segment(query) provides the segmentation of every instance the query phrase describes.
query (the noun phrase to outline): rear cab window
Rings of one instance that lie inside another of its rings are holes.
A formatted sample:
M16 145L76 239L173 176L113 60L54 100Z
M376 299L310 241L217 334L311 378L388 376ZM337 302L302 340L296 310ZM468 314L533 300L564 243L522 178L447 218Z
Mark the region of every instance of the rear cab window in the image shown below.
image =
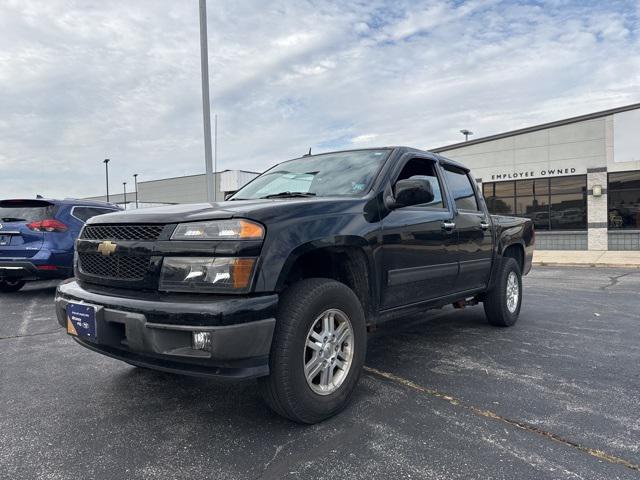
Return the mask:
M449 165L444 165L443 168L448 185L453 197L458 210L478 212L480 209L479 202L469 176L465 170Z

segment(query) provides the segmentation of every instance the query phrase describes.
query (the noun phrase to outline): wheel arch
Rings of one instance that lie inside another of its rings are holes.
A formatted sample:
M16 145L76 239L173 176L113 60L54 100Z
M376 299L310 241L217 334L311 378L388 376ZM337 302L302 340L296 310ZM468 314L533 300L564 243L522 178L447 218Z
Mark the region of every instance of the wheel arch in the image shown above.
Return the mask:
M291 252L285 261L278 277L275 288L277 292L281 292L297 280L314 277L331 278L345 284L353 290L361 301L365 314L369 318L375 311L377 307L377 287L373 256L369 245L363 237L355 236L337 236L330 238L308 242L297 247Z
M501 258L514 258L518 264L520 268L521 273L524 273L525 251L524 241L517 241L509 244L503 247L501 254Z

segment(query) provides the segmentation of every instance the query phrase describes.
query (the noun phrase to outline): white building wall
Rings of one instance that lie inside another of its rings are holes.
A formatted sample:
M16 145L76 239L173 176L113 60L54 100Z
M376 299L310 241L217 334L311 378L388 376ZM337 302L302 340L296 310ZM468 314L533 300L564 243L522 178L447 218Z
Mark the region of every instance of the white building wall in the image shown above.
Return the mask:
M606 145L606 118L590 120L509 137L440 152L445 156L461 162L471 168L476 178L480 178L484 181L495 181L586 174L588 168L607 166Z
M206 174L196 175L138 182L138 202L143 205L156 204L192 203L202 203L207 201ZM216 187L216 201L222 201L228 192L234 192L240 188L258 175L258 173L235 170L228 170L213 174ZM110 195L110 202L120 204L124 202L124 194L115 192ZM127 204L135 203L135 191L127 192ZM90 197L94 200L106 201L106 196Z

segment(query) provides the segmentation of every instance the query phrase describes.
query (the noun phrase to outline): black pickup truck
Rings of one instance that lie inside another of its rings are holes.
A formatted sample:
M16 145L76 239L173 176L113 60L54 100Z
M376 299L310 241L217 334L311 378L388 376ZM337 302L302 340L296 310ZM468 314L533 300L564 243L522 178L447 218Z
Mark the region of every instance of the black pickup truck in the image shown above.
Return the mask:
M530 271L534 244L534 229L531 220L490 215L480 192L467 167L435 154L405 147L392 147L309 155L275 165L222 203L179 205L107 214L89 220L76 243L75 278L60 285L55 298L58 320L81 346L140 367L218 378L256 378L267 404L278 413L297 422L315 423L335 414L348 403L364 364L368 330L389 319L450 304L459 307L482 302L490 324L509 327L517 321L522 300L521 276Z

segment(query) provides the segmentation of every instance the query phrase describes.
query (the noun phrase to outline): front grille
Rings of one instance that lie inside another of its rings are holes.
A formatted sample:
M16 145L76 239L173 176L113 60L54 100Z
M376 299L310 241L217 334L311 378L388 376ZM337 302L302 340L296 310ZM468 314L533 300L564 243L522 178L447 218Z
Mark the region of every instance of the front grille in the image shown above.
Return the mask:
M98 240L137 240L154 241L158 239L165 225L88 225L82 230L81 239Z
M86 253L78 253L80 271L86 274L93 275L110 279L129 280L139 280L143 279L149 267L150 261L150 257L114 256L103 256L102 254Z

